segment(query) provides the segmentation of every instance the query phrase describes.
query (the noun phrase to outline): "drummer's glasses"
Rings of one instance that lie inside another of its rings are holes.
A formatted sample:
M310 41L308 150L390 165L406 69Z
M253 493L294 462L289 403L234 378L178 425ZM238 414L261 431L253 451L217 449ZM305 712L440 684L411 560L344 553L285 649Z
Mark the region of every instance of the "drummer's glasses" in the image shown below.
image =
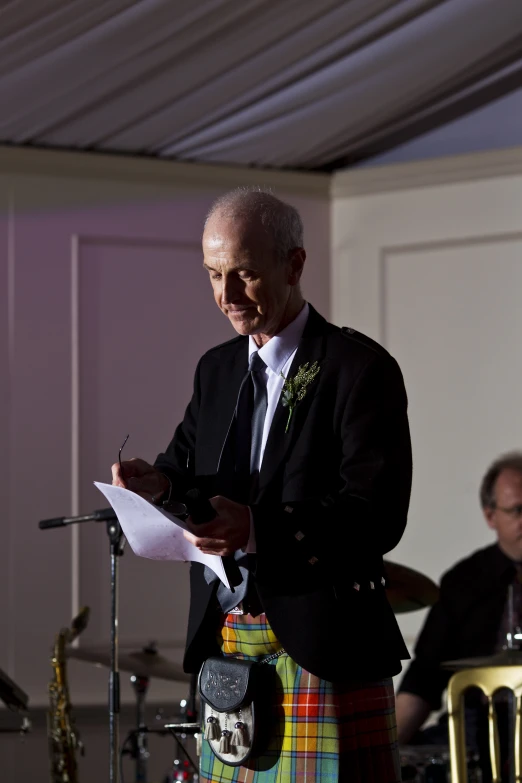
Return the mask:
M506 507L494 506L494 510L498 510L508 515L514 520L518 520L522 519L522 504L517 504L510 507Z

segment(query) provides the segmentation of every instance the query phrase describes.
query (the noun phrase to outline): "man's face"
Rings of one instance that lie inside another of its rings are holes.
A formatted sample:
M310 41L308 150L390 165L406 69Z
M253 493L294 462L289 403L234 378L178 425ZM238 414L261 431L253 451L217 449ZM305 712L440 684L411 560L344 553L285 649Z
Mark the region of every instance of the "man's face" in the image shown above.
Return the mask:
M489 526L496 531L499 543L504 552L513 559L522 561L522 473L511 469L505 469L500 474L495 484L494 492L496 504L495 509L486 509L484 512Z
M235 330L242 335L252 335L261 334L271 336L277 332L284 315L292 289L300 279L299 262L291 258L296 254L291 252L288 262L283 263L277 258L272 240L258 223L242 219L228 219L216 214L207 224L203 237L204 265L208 270L216 303L223 313L227 316Z

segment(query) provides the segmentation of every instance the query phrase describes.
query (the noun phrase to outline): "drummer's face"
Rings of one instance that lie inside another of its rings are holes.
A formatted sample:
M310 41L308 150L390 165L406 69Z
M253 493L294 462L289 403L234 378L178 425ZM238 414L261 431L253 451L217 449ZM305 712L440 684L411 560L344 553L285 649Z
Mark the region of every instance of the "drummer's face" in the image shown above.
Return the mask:
M522 561L522 473L511 469L506 469L501 472L495 484L495 494L496 506L492 509L486 509L484 513L489 526L496 531L501 549L513 560Z

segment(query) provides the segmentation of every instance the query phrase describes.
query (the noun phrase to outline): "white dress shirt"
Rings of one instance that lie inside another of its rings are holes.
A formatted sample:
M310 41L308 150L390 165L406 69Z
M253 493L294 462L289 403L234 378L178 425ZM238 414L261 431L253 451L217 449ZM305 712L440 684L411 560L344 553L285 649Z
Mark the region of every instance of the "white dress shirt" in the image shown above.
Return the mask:
M275 411L280 398L284 382L282 375L286 378L308 319L309 309L308 303L305 304L297 317L283 330L272 338L259 349L253 337L249 335L249 360L253 353L259 350L259 355L266 365L266 370L263 374L267 389L267 409L264 424L262 441L260 453L260 464L256 467L260 469L270 429Z
M259 355L267 366L263 374L267 388L267 408L263 430L258 469L260 469L271 425L284 383L295 355L309 315L309 306L306 302L297 317L283 330L272 338L259 349L253 337L249 335L249 359L254 352L259 351ZM251 554L256 552L255 535L252 514L250 512L250 534L248 543L245 551Z

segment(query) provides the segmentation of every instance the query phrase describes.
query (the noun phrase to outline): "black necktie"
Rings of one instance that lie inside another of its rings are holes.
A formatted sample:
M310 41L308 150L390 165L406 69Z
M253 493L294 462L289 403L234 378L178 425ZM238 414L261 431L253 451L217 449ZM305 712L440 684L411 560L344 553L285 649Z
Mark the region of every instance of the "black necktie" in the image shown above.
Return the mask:
M236 422L236 471L241 475L250 475L252 482L257 481L260 464L260 459L264 425L268 401L266 383L266 379L262 376L267 367L257 351L250 356L248 371L241 385L235 413ZM219 586L217 596L223 612L227 613L244 600L248 589L248 579L249 573L247 567L248 556L242 552L236 552L236 561L242 573L243 580L239 586L235 587L233 592L228 590L221 582Z
M257 351L251 355L249 363L249 370L251 377L253 388L253 408L251 418L251 437L250 460L250 474L253 475L259 471L264 424L266 416L268 398L267 396L266 378L262 377L266 369L266 365Z

